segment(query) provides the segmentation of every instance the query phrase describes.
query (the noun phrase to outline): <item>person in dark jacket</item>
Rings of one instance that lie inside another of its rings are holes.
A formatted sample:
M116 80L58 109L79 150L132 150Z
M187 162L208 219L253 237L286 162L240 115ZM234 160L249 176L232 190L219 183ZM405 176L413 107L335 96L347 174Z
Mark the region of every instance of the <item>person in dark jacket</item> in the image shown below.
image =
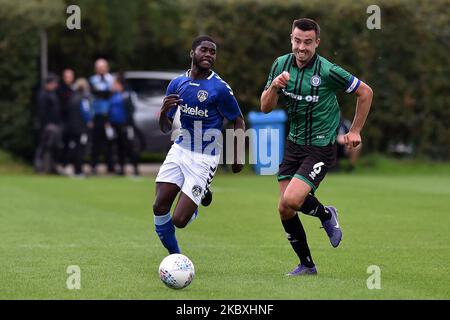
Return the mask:
M63 149L61 159L62 166L65 167L67 163L68 159L69 151L69 139L67 130L68 114L68 110L70 101L73 94L75 93L74 86L75 75L73 69L65 68L62 73L62 80L59 85L57 91L58 96L60 101L61 108L61 112L63 127L62 139L63 141Z
M123 176L125 173L125 165L126 159L127 157L133 166L135 176L139 175L138 162L138 156L134 146L134 141L135 137L133 116L134 108L129 92L124 91L124 86L122 78L119 76L114 79L112 90L112 94L109 105L109 124L114 131L115 135L114 141L117 147L118 158L120 167L118 174Z
M35 171L56 174L58 173L56 166L58 157L62 146L61 142L62 134L62 123L60 102L56 92L58 85L58 77L54 74L51 73L47 76L44 88L38 93L37 100L37 109L39 132L38 145L36 149L34 161Z
M76 81L74 86L75 92L70 98L67 109L67 116L66 129L68 141L68 163L74 164L74 172L76 177L83 177L82 165L88 140L88 128L92 128L91 102L92 102L88 80L81 78Z

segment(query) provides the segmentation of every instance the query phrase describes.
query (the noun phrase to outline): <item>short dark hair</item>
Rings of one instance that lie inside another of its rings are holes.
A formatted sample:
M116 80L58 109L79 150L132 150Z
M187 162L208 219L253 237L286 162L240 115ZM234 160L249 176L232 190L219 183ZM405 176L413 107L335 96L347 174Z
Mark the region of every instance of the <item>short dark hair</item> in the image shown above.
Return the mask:
M193 40L192 45L192 50L194 50L204 41L208 41L213 43L216 44L216 43L211 37L204 35L200 35L202 36L198 36Z
M54 73L50 72L50 74L49 72L45 80L46 85L47 84L54 82L58 82L59 81L59 77Z
M302 18L300 19L294 20L292 26L292 31L296 28L301 29L299 30L307 31L314 30L316 35L317 40L320 36L320 26L314 20L307 18Z

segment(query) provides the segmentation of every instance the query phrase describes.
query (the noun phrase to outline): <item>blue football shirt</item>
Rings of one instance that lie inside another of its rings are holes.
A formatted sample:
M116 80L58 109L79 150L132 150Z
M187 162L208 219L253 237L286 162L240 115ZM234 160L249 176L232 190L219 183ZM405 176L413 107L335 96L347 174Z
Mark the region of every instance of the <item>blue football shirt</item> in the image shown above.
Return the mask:
M224 118L233 121L242 114L231 87L224 81L213 71L206 79L196 80L189 77L189 69L185 74L181 75L170 82L165 95L178 94L183 101L176 107L174 106L168 113L168 118L172 120L179 106L180 109L181 134L175 142L184 148L197 152L203 152L209 154L217 154L216 148L221 148L220 141L217 137L221 131Z

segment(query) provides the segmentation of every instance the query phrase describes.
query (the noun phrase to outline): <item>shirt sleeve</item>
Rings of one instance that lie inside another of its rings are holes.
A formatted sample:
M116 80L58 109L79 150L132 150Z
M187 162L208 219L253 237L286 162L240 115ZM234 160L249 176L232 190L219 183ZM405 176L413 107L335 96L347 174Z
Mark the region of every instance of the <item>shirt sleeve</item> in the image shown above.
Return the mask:
M166 90L166 96L170 95L171 94L176 94L178 89L179 78L174 78L176 79L171 80Z
M231 88L228 84L224 83L220 91L219 98L218 109L221 114L228 120L233 121L237 118L242 114L239 106L237 101Z
M272 65L271 69L269 73L268 77L264 90L267 90L271 84L274 78L276 78L278 75L278 59L276 59Z
M338 65L334 64L330 69L329 74L329 78L331 82L333 87L338 90L342 90L348 93L354 93L358 88L360 84L360 80Z
M166 90L166 96L167 96L171 94L176 94L178 89L178 79L180 78L175 78L177 79L173 79L169 84ZM174 117L178 107L177 106L173 106L167 113L167 116L169 119L173 121L174 119Z

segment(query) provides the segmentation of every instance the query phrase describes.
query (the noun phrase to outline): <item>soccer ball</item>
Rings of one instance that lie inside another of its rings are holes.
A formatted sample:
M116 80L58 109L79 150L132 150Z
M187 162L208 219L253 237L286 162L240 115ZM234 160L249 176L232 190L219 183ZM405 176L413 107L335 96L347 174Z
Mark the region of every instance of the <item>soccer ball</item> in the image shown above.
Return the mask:
M181 289L187 287L192 281L195 275L195 271L194 266L192 262L189 258L184 255L180 254L171 254L163 259L159 267L159 275L161 280L164 284L170 288L175 289Z

